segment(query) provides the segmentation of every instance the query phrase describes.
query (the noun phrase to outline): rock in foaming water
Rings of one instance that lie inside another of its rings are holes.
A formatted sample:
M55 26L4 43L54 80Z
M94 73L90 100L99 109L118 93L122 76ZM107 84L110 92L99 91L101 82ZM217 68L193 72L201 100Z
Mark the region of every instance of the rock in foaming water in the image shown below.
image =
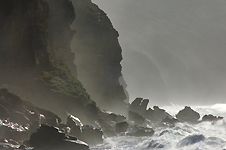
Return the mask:
M205 139L204 135L200 134L201 135L190 135L186 137L180 141L178 142L177 147L182 147L194 144L205 140Z
M63 150L61 149L68 150L75 149L84 150L88 150L89 148L87 144L76 139L76 138L68 136L63 133L60 133L57 128L45 125L42 125L38 130L37 132L32 134L29 141L31 146L35 147L33 148L35 149L48 150L46 149Z

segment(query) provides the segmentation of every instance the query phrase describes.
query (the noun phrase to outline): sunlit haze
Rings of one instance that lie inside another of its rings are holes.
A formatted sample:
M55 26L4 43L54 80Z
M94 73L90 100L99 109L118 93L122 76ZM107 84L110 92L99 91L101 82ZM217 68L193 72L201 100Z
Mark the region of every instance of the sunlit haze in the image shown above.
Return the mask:
M127 89L129 93L131 101L137 97L149 98L153 104L163 105L173 103L184 105L194 104L198 105L203 104L213 104L217 102L224 103L226 95L226 70L225 66L226 62L225 55L226 57L226 14L226 4L224 0L189 0L191 1L183 0L144 0L140 1L134 0L91 0L107 13L112 22L114 27L119 33L119 41L123 51L122 72L128 86Z

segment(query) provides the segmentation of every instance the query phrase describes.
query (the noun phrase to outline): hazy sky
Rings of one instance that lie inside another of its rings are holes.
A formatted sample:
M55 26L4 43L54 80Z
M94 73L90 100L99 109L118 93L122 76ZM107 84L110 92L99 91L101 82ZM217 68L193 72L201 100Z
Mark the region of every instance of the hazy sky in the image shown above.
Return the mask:
M171 102L177 104L204 104L222 102L226 102L226 10L226 2L222 0L135 0L91 0L95 3L103 10L105 11L111 20L115 29L118 30L120 36L119 40L123 51L123 59L122 64L124 77L128 85L127 89L130 96L130 101L138 97L149 98L155 104L163 105L167 102Z

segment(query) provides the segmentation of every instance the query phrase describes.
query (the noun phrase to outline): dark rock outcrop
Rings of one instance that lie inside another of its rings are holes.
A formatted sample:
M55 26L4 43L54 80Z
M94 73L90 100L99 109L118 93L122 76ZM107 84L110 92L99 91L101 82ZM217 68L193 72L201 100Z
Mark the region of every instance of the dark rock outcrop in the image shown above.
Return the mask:
M121 48L119 44L118 39L119 34L113 27L109 19L105 13L89 0L73 0L74 8L75 6L76 20L72 26L76 31L72 44L72 49L76 56L75 63L77 67L79 80L81 81L93 100L102 108L113 111L117 111L117 112L125 110L125 105L124 100L126 100L126 96L122 85L120 85L119 80L121 76L121 67L120 63L122 59Z
M170 127L174 127L176 123L180 122L177 120L179 119L174 118L170 118L168 115L166 118L162 120L162 123L167 126Z
M186 137L180 141L178 142L177 147L182 147L194 144L205 140L205 139L204 135L200 134L201 135L190 135Z
M183 110L179 111L177 115L176 116L177 119L182 122L195 123L197 123L199 118L200 118L200 114L192 109L190 108L192 107L185 106L185 108Z
M68 125L70 129L69 130L68 134L76 137L80 140L84 141L88 144L90 145L94 145L101 144L103 141L103 137L102 139L103 133L103 132L99 129L92 127L94 126L86 125L84 126L82 122L76 117L72 116L74 115L69 115L67 119L67 121L66 128Z
M74 53L72 53L70 48L71 46L71 42L75 33L75 31L71 29L71 25L74 20L76 15L75 16L74 8L71 1L69 0L57 0L59 1L51 0L47 0L49 6L50 12L49 10L48 27L48 44L47 51L50 52L50 56L53 58L60 60L69 68L73 75L73 76L77 77L77 72L76 67L74 63L74 59L75 59Z
M70 27L75 18L75 14L73 4L68 0L61 0L57 1L51 0L24 0L22 1L12 0L0 2L0 53L0 69L2 70L0 76L0 87L7 87L10 91L26 100L31 102L37 106L47 109L57 114L64 120L67 116L65 112L66 111L73 114L77 114L81 120L89 122L94 122L97 118L98 109L95 103L91 100L89 95L84 88L80 81L76 79L77 74L76 67L73 62L74 58L75 58L70 48L72 38L75 32ZM1 109L4 115L4 108Z
M154 140L152 140L149 144L147 148L152 148L157 149L164 148L164 145L159 143Z
M67 150L76 149L83 150L87 150L89 149L88 145L83 142L79 141L75 138L67 136L64 134L59 132L56 128L44 125L42 125L36 132L32 134L29 141L30 145L34 147L34 149L40 149L45 150L49 149L62 150L62 149Z
M84 141L90 145L91 146L99 144L102 144L103 142L103 137L102 139L103 133L101 130L88 125L84 126L82 128L82 133L80 138L78 138Z
M48 23L47 24L49 8L48 5L45 1L41 0L25 0L21 1L13 0L8 0L6 1L1 1L0 4L0 48L1 46L0 53L0 68L8 68L12 69L19 68L34 67L38 64L45 65L49 63L48 52L46 51L47 43L47 39L48 31L47 33Z
M43 109L41 109L26 101L22 100L17 96L11 93L6 89L1 89L0 92L0 104L2 108L4 108L5 113L2 110L1 116L0 118L1 122L0 126L1 130L0 136L9 139L13 139L17 141L21 141L26 140L28 139L30 134L36 130L36 128L38 128L40 124L46 124L54 126L58 126L61 121L61 120L58 116L51 112Z
M151 128L145 127L134 125L133 125L129 127L127 135L130 136L134 136L138 137L145 136L152 136L154 134L154 130Z
M131 121L134 121L134 124L139 125L143 125L145 120L146 119L139 114L131 111L129 111L129 115L128 119Z
M117 133L126 132L129 126L130 125L126 122L119 122L121 123L117 123L115 126L115 132Z
M224 118L220 116L215 116L211 114L208 115L205 115L202 117L202 121L216 121L221 120Z
M153 109L149 108L147 109L149 101L148 99L138 98L137 98L129 105L128 109L129 113L130 111L140 115L144 118L149 120L154 123L158 123L160 122L167 117L171 118L173 117L164 110L165 109L161 109L157 106L154 106Z

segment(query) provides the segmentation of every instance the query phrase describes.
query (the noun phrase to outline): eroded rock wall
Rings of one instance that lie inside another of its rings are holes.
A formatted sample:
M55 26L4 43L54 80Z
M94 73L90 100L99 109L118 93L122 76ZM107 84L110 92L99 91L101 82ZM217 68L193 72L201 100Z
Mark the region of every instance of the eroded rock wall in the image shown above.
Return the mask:
M14 68L29 67L34 67L38 64L44 64L48 63L48 55L46 51L47 41L47 29L48 25L47 23L49 8L46 2L42 0L20 0L22 1L14 0L8 0L6 1L1 1L0 8L0 66L6 68L11 68L16 69Z
M0 86L9 89L9 91L42 108L50 110L58 115L63 119L67 116L66 112L78 115L85 120L91 120L88 118L95 118L97 114L92 112L97 112L97 109L95 105L91 100L82 85L76 78L76 67L73 62L74 56L70 49L70 42L75 32L69 27L75 18L75 13L72 3L68 0L9 0L0 2L0 68L1 72L0 77ZM88 107L92 107L94 111L90 112ZM88 117L91 113L92 117Z
M119 34L113 27L111 22L107 16L105 12L104 12L89 0L72 0L75 8L76 18L72 26L76 31L76 33L72 42L72 49L75 54L75 63L77 67L78 73L78 79L81 81L93 100L97 102L98 106L102 108L115 110L125 106L124 100L126 100L126 96L123 87L119 84L119 79L122 75L121 72L122 68L120 64L122 59L121 48L119 44L118 39Z

